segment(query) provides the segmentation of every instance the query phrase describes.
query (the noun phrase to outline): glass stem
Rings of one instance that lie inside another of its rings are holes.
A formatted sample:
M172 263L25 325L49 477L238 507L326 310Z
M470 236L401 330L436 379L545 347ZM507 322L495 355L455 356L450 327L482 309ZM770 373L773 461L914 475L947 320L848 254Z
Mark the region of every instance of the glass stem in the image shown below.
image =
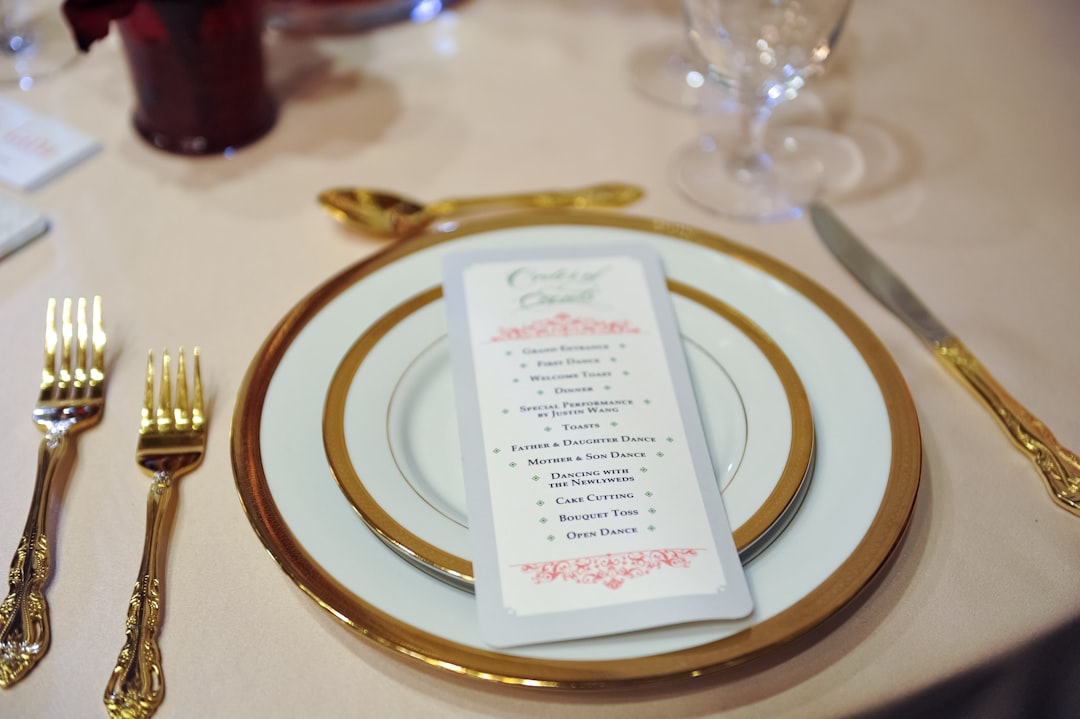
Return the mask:
M771 116L771 108L756 98L746 98L740 105L739 113L740 133L739 144L730 158L730 171L742 184L754 184L772 169L772 159L765 148L765 134L768 122Z

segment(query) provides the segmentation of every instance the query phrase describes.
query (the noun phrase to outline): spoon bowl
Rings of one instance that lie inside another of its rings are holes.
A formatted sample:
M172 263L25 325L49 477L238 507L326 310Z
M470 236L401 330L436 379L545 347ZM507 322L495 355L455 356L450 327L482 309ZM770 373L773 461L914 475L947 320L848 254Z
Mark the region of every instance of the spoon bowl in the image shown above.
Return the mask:
M320 204L337 220L348 227L383 237L405 237L432 221L434 217L428 219L425 214L425 206L417 201L387 192L357 188L336 188L322 192L318 197Z

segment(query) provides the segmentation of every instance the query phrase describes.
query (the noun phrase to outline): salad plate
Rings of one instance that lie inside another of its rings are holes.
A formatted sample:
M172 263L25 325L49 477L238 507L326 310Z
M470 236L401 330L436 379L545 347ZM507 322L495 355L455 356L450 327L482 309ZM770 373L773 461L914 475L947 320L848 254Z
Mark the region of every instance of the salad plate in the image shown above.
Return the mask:
M464 487L450 364L446 317L440 286L420 291L379 318L349 349L335 373L328 392L324 422L324 440L329 464L345 495L380 539L411 563L441 579L471 592L473 582ZM708 294L672 280L670 287L716 477L742 561L750 561L779 533L798 508L812 469L813 427L809 401L794 368L775 343L744 316Z

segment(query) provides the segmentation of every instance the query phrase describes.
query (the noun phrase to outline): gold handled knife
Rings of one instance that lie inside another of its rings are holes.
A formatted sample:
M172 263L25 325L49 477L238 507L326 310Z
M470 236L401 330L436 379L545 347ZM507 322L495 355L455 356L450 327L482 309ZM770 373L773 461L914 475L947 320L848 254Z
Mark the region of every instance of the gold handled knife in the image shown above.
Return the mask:
M1032 461L1040 472L1051 496L1057 504L1075 515L1080 516L1080 457L1060 444L1048 427L1015 399L999 384L952 332L947 329L891 269L860 240L824 205L815 202L810 208L811 221L824 243L839 260L875 297L900 318L931 348L937 358L959 377L990 410L1012 440Z

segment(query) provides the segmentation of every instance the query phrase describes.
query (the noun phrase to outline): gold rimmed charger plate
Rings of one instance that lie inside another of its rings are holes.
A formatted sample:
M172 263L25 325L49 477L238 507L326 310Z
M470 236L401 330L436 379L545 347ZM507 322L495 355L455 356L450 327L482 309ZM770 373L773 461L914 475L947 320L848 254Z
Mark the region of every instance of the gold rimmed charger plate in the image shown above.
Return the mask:
M469 592L473 587L464 504L464 479L460 472L451 392L441 405L435 400L392 423L390 407L404 380L421 361L426 384L432 384L431 374L450 376L448 351L430 359L446 338L441 286L420 291L383 315L352 345L336 370L327 395L324 428L326 455L333 473L350 503L381 540L418 568ZM702 411L721 416L706 426L709 447L741 559L746 563L766 548L795 514L809 482L814 448L814 429L808 398L791 362L770 338L742 314L707 293L671 279L668 284L673 297L708 311L698 314L676 305L688 354ZM393 423L427 423L426 435L395 449ZM379 346L392 345L378 354L369 378L359 381L360 371ZM753 357L739 357L735 385L725 369L736 353ZM396 455L419 452L433 455L420 463ZM708 350L708 343L719 336L720 359ZM736 479L741 490L747 482L761 485L744 492L730 491ZM751 406L753 422L748 425L746 401L766 406ZM353 416L353 430L347 433L346 410ZM443 395L430 389L426 395Z
M566 689L633 686L717 672L798 637L832 616L864 589L897 546L910 519L920 475L921 447L914 405L896 365L872 332L846 307L818 285L775 259L699 229L645 218L575 212L545 212L504 216L400 243L341 272L303 299L275 328L251 363L238 396L232 432L232 460L241 502L257 535L288 576L320 606L365 638L433 668L497 683ZM542 244L646 241L658 249L669 277L707 292L742 312L779 345L802 379L813 411L817 443L813 481L798 512L782 534L746 568L756 610L747 620L675 626L618 636L494 651L479 639L474 597L416 570L376 538L340 491L324 453L322 428L325 400L334 373L352 344L391 308L413 296L418 278L437 283L441 256L455 248Z

